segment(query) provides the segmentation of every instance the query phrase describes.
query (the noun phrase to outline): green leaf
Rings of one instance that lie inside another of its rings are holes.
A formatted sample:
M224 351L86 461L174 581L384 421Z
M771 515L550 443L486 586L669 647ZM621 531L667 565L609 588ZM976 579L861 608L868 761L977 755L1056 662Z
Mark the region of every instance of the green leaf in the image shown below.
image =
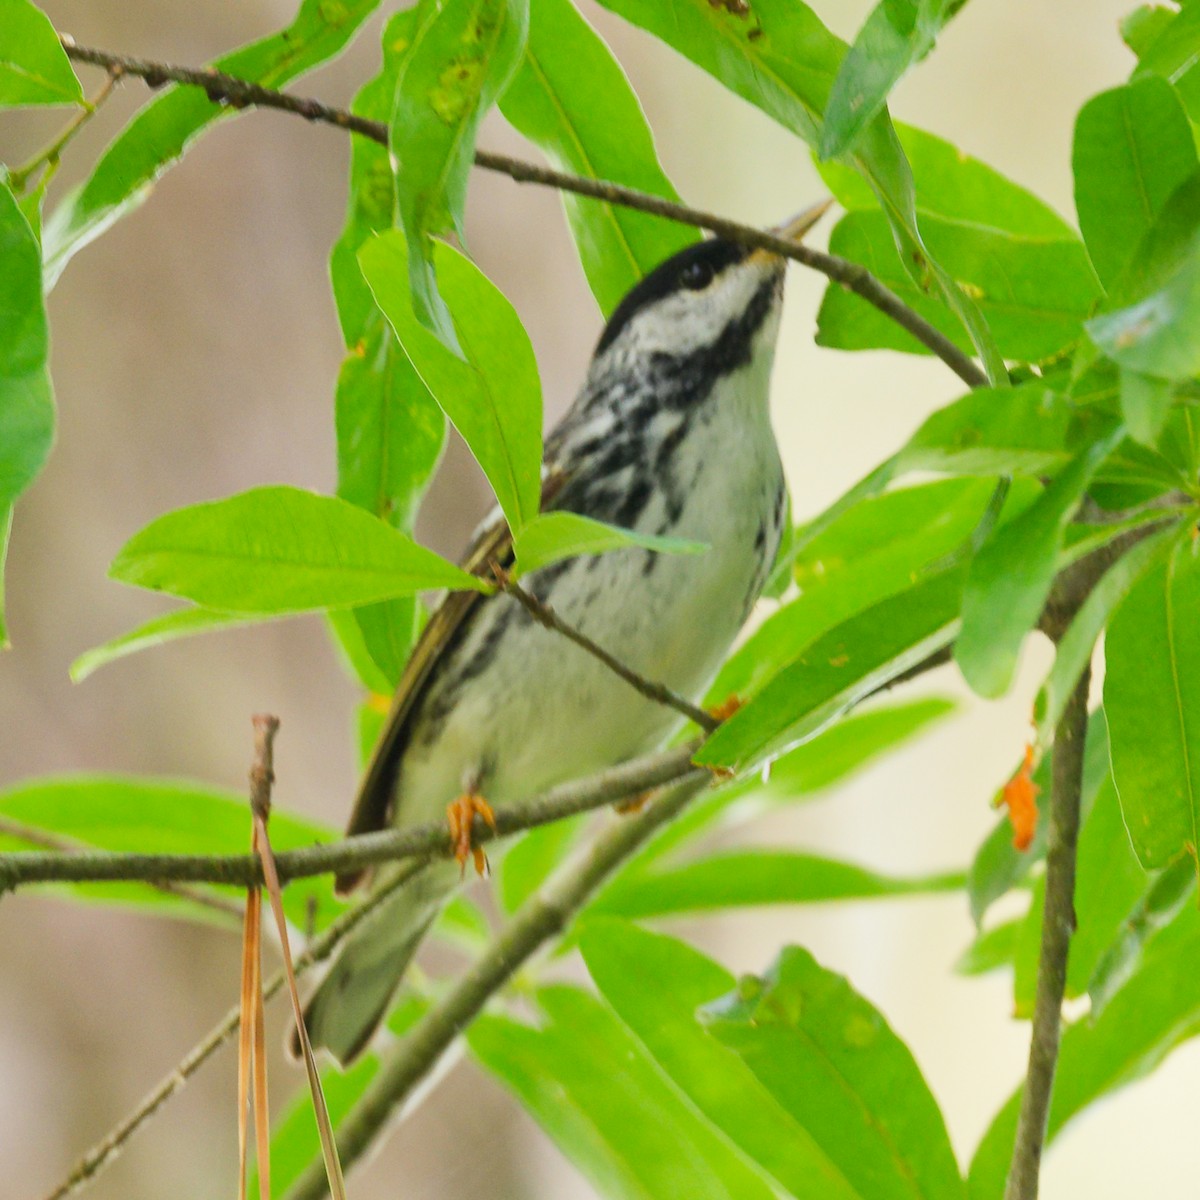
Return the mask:
M39 473L50 451L54 435L54 404L48 368L49 337L42 295L41 254L37 239L9 188L0 183L0 261L5 265L0 275L0 518L0 568L10 526L12 504ZM3 618L3 580L0 576L0 647L8 645Z
M920 218L930 216L954 223L977 226L1023 238L1051 241L1078 240L1074 231L1049 205L993 168L932 133L898 122L894 129L912 169L916 212ZM853 168L841 161L816 162L822 178L840 204L848 211L879 208L879 198Z
M197 634L236 627L265 619L262 615L225 612L202 608L186 608L173 611L152 619L135 629L84 652L70 666L70 676L73 682L80 683L100 667L122 657L181 638Z
M900 704L882 705L856 711L773 762L768 776L731 781L695 800L681 816L671 823L615 876L608 887L620 888L626 875L635 875L704 833L718 829L723 833L753 820L772 808L813 798L855 774L880 755L890 751L955 710L952 702L936 696ZM601 889L594 903L603 906L606 889Z
M1096 272L1107 288L1119 279L1158 212L1175 188L1197 169L1197 153L1186 115L1175 91L1159 77L1144 76L1127 85L1101 93L1083 106L1076 121L1073 151L1075 195L1080 224Z
M1124 828L1115 789L1109 776L1100 787L1080 832L1077 854L1075 897L1076 928L1072 938L1067 973L1067 995L1073 997L1086 994L1098 962L1115 939L1147 885L1147 876L1133 854ZM1014 962L1014 1015L1028 1019L1033 1013L1044 916L1045 876L1036 881L1033 902L1021 925Z
M777 673L758 694L711 735L696 756L696 762L745 772L804 742L847 707L947 645L956 637L965 570L957 568L934 575L913 587L860 612L811 643L798 658Z
M921 226L929 253L968 293L987 322L1001 354L1008 358L1033 362L1053 357L1081 337L1083 322L1100 292L1083 246L1074 235L1048 239L929 216L922 217ZM830 252L862 264L922 316L967 351L973 342L960 318L944 300L917 285L897 252L893 234L884 213L858 210L843 217L830 234ZM853 293L835 285L826 290L818 316L817 344L848 350L887 348L913 353L930 353L910 333Z
M1011 966L1016 952L1018 935L1022 924L1021 919L1013 919L978 933L973 941L954 964L956 973L966 976L982 975L1003 967Z
M1106 672L1104 687L1114 777L1132 844L1146 869L1165 866L1185 848L1200 845L1197 828L1200 817L1200 675L1200 627L1194 618L1200 601L1200 566L1193 541L1177 543L1168 559L1145 574L1111 620L1105 644Z
M1142 967L1116 995L1095 1022L1084 1019L1068 1027L1063 1034L1049 1116L1048 1139L1052 1143L1072 1118L1095 1100L1150 1072L1179 1044L1200 1030L1200 974L1194 968L1200 949L1200 925L1194 908L1188 905L1174 922L1176 936L1168 941L1172 930L1163 933ZM1001 1200L1012 1152L1020 1100L1019 1090L1005 1104L984 1136L972 1160L967 1182L970 1200Z
M84 104L82 90L51 22L30 0L0 0L0 27L4 32L3 43L0 47L0 107L55 104Z
M1139 59L1177 15L1177 10L1160 5L1144 4L1123 18L1120 23L1121 38Z
M211 854L249 853L250 815L246 795L182 780L135 776L81 774L41 778L0 791L0 817L91 848L120 852ZM183 916L212 915L192 902L139 884L98 884L46 885L56 893ZM343 907L333 896L328 878L294 880L284 892L285 909L291 921L303 926L311 902L322 926ZM278 852L336 838L332 831L276 808L272 810L271 841ZM238 898L239 890L196 887L197 891ZM0 847L7 850L23 843L0 834Z
M395 655L391 655L382 663L386 648L394 647L406 656L416 633L415 614L412 610L417 602L412 597L353 608L326 610L326 622L349 676L356 679L369 693L386 696L394 690L398 677L392 669L402 670L403 658L397 664ZM409 606L408 626L395 623L394 618L401 606ZM368 643L368 629L379 638L379 644Z
M281 614L361 604L438 587L487 590L488 584L465 572L353 505L292 487L260 487L229 498L182 508L157 519L128 541L109 568L111 577L130 584L177 595L201 605L235 613Z
M735 979L719 965L682 943L609 918L586 922L581 942L588 969L608 1004L656 1062L659 1069L699 1112L751 1161L768 1174L779 1195L814 1200L866 1200L841 1163L794 1114L784 1108L734 1052L721 1044L696 1018L697 1009L735 987Z
M499 858L495 868L498 875L498 893L505 912L513 913L543 884L557 865L577 841L587 819L586 813L575 817L552 822L529 831Z
M825 112L820 154L825 160L849 151L860 131L883 109L891 90L907 70L930 53L942 28L962 6L963 0L881 0L869 14L843 61L833 85Z
M1200 229L1192 235L1180 265L1162 286L1134 304L1098 316L1087 322L1087 331L1097 346L1124 368L1169 379L1187 379L1200 374Z
M819 636L875 603L908 589L924 568L958 549L975 529L993 490L994 480L951 480L899 489L858 503L811 540L796 555L792 571L801 593L772 614L726 662L708 693L708 702L716 705L732 695L748 699Z
M787 946L764 978L744 977L733 992L701 1009L701 1018L715 1038L736 1053L781 1107L803 1126L863 1196L873 1199L962 1197L963 1187L941 1113L910 1053L880 1014L841 977L820 967L806 950Z
M1002 817L979 848L968 874L967 888L972 918L978 926L993 903L1023 881L1033 867L1046 856L1047 821L1039 820L1031 846L1023 852L1014 848L1012 829L1007 817ZM1099 789L1109 776L1108 738L1103 708L1091 713L1086 740L1081 795L1081 810L1085 818ZM1040 796L1044 798L1050 794L1053 746L1043 754L1032 778ZM996 794L994 808L1000 805L1000 793Z
M689 1200L772 1200L775 1194L761 1176L663 1077L654 1062L605 1006L580 988L558 986L539 989L535 998L544 1018L539 1029L499 1016L482 1016L468 1029L467 1038L472 1054L507 1086L601 1195L620 1200L660 1200L664 1197L687 1196Z
M897 471L932 471L949 474L997 476L1003 474L1042 477L1065 466L1072 456L1079 420L1075 406L1039 379L1008 389L978 388L932 414L911 437L898 456Z
M673 201L680 199L660 166L649 127L639 101L621 67L604 42L568 0L531 0L529 37L523 60L499 102L500 111L519 132L539 147L556 168L583 176L615 182ZM561 197L586 277L603 312L608 315L638 280L661 262L697 239L697 231L683 224L564 192Z
M1139 74L1154 73L1169 81L1178 92L1193 122L1200 120L1200 72L1196 69L1200 48L1200 12L1195 5L1185 5L1172 21L1161 24L1157 37L1149 40L1145 28L1139 34L1150 42L1136 51L1140 59Z
M43 237L47 288L52 287L72 256L145 200L154 181L181 156L193 139L218 118L227 117L239 110L211 103L201 88L172 86L144 107L108 147L86 181L64 199L47 221ZM217 70L276 89L338 54L375 10L380 0L304 0L288 28L217 58L212 65Z
M1121 415L1132 436L1148 448L1155 448L1166 424L1175 395L1175 389L1170 381L1124 369L1120 373L1120 395Z
M541 432L542 406L541 391L532 346L514 310L497 288L466 258L444 243L437 243L434 254L443 296L449 304L466 361L449 349L417 320L408 286L408 257L404 237L395 231L366 241L359 253L360 264L371 290L422 380L466 442L490 481L514 535L537 516L540 500Z
M1177 523L1140 541L1114 563L1091 591L1057 645L1054 665L1040 690L1034 707L1038 741L1048 745L1067 703L1086 665L1090 662L1095 645L1114 612L1146 572L1156 566L1168 553L1180 534L1181 526Z
M753 849L716 854L678 866L638 874L606 890L588 911L636 919L680 913L774 904L797 904L942 892L962 887L965 877L958 873L914 878L893 878L854 864L802 852L777 852Z
M708 549L707 544L680 538L641 533L574 513L561 511L539 515L527 524L515 538L514 545L519 575L526 575L557 561L581 555L594 555L609 551L635 547L658 553L699 554Z
M963 599L961 632L955 643L954 657L971 689L986 697L998 697L1010 687L1023 637L1036 624L1052 585L1066 527L1096 471L1123 435L1120 428L1083 449L1025 512L997 530L982 547L971 564Z
M412 308L422 326L436 333L453 352L458 350L454 324L438 293L431 235L452 232L462 241L467 184L479 125L520 62L528 30L528 0L464 0L459 3L432 7L399 71L389 129L389 144L394 159L397 205L408 244Z

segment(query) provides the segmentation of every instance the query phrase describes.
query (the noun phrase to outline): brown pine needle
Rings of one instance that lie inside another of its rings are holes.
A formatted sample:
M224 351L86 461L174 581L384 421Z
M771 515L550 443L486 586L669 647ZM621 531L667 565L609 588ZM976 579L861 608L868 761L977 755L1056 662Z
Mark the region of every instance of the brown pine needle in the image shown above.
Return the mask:
M307 1075L332 1200L346 1200L346 1190L332 1126L311 1044L308 1036L298 992L278 874L267 828L270 806L270 790L273 779L272 754L273 739L278 728L278 719L271 716L256 716L253 720L256 738L256 760L251 775L252 784L251 803L254 816L253 848L260 856L266 888L278 930L286 978ZM260 1182L268 1179L268 1153L264 1151L260 1140L259 1159ZM268 1128L265 1118L265 1071L264 1067L264 1119L261 1130ZM264 1183L263 1200L269 1200L269 1186Z

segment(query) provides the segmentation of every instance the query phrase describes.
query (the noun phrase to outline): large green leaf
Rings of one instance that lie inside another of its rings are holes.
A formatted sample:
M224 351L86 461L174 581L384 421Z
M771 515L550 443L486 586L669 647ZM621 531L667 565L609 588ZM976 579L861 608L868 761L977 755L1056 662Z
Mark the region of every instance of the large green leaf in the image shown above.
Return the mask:
M455 325L438 292L431 235L452 232L462 241L467 184L479 125L516 68L523 53L528 27L528 0L463 0L431 9L399 71L389 127L389 144L394 159L398 208L409 251L408 264L413 310L422 326L437 333L448 348L458 350Z
M604 0L605 5L664 40L739 95L818 149L822 136L822 116L847 49L800 0L758 0L752 5L712 3L707 0L679 0L668 6L653 0ZM908 275L922 289L936 288L967 329L992 383L1000 387L1008 380L1004 364L979 309L925 245L918 227L911 171L885 108L860 131L846 158L877 195Z
M1083 323L1100 291L1082 243L1074 235L1052 238L1012 233L964 221L953 221L931 215L922 217L921 226L930 254L966 289L988 323L1003 356L1027 362L1050 358L1080 338ZM830 236L830 252L864 265L921 315L966 350L973 342L960 318L946 302L916 284L896 248L892 230L883 212L853 211L840 220ZM886 348L924 354L930 351L884 314L850 291L834 285L826 291L818 317L817 343L833 348L851 350Z
M354 605L439 587L483 590L488 586L350 503L293 487L261 487L223 500L194 505L159 517L127 542L111 565L110 575L121 582L178 595L204 606L239 613L284 613Z
M1119 428L1082 450L1025 512L994 532L972 561L962 605L962 629L955 643L954 656L968 684L980 695L995 698L1010 687L1023 637L1036 624L1053 582L1066 527L1098 467L1123 434Z
M636 547L659 553L702 554L707 548L707 544L680 538L640 533L574 513L561 511L540 515L524 527L513 541L519 575L524 575L560 560L585 554L592 555L624 548Z
M108 775L70 775L41 778L0 792L0 817L87 847L119 852L208 854L249 853L251 814L246 795L184 780ZM132 904L173 915L204 916L207 910L181 897L136 884L46 885L50 890L112 904ZM303 927L311 904L322 924L340 908L325 877L295 881L284 890L285 907L290 919ZM275 850L292 849L337 837L332 831L277 809L272 811L271 836ZM29 848L29 843L0 834L0 849ZM236 898L237 891L197 888L198 892Z
M535 997L543 1018L537 1029L501 1016L482 1016L466 1034L472 1054L508 1087L602 1195L618 1200L656 1200L677 1195L696 1200L773 1200L775 1194L762 1176L662 1075L653 1060L605 1006L588 993L572 986L540 988Z
M48 367L49 337L42 295L41 257L37 238L8 187L0 183L0 288L0 569L6 546L13 502L37 475L49 454L54 434L54 406ZM3 617L3 580L0 574L0 648L8 643Z
M679 913L775 904L795 904L920 894L960 888L965 880L961 873L909 878L890 877L852 863L801 852L750 849L713 854L699 860L629 876L606 890L588 911L630 918L641 918Z
M78 104L83 102L82 90L51 22L30 0L0 0L0 28L3 32L3 41L0 45L0 106L9 107L51 104Z
M444 243L436 243L434 256L443 297L450 307L465 361L425 328L416 315L408 285L408 255L404 237L397 230L366 241L358 254L363 273L376 299L421 378L461 435L484 471L515 535L538 514L540 496L542 394L532 347L516 313L498 289L469 260Z
M1200 59L1200 12L1194 4L1184 4L1181 11L1171 21L1159 21L1155 31L1158 36L1150 36L1144 26L1136 50L1140 60L1139 73L1154 73L1169 81L1179 93L1193 122L1200 120L1200 71L1196 68Z
M695 759L702 764L745 771L772 759L811 737L843 710L951 643L957 632L965 569L953 568L930 576L915 586L863 610L814 641L704 743Z
M1125 832L1120 808L1110 775L1100 787L1079 833L1074 901L1076 924L1069 951L1066 993L1073 998L1088 992L1096 967L1115 940L1149 884L1145 870L1138 863ZM1037 880L1031 905L1018 933L1014 967L1014 1016L1029 1018L1033 1013L1044 916L1045 876Z
M1158 212L1175 188L1197 169L1197 153L1186 114L1175 91L1160 78L1150 75L1096 96L1081 108L1075 127L1073 154L1076 205L1083 234L1098 276L1108 287L1119 279Z
M580 175L615 182L675 201L679 198L658 162L652 135L638 100L622 68L603 41L568 0L531 0L529 37L523 60L499 102L500 111L519 132L536 144L557 168ZM564 192L561 197L585 274L603 313L608 314L645 273L698 238L697 232L689 226Z
M63 200L47 220L43 238L47 288L53 285L73 255L147 198L152 184L184 151L193 139L216 119L239 111L210 101L200 88L173 86L143 108L108 147L86 181ZM279 87L339 53L378 6L379 0L304 0L288 28L222 56L213 62L215 69L271 87Z
M581 940L585 962L603 997L676 1088L745 1155L761 1167L781 1195L799 1200L867 1200L851 1174L837 1158L837 1148L827 1149L805 1122L779 1103L734 1051L722 1045L697 1019L697 1009L735 988L735 979L719 965L679 941L645 932L622 922L601 919L587 922Z
M708 693L709 702L716 705L732 695L749 698L820 635L879 601L908 589L924 568L959 548L976 528L993 490L994 480L951 480L905 488L862 501L805 544L793 562L793 574L801 594L775 611L726 662Z
M1169 559L1146 573L1126 598L1110 624L1105 644L1106 671L1104 689L1114 776L1129 833L1138 856L1145 868L1164 867L1186 847L1200 845L1200 625L1195 618L1200 602L1200 566L1194 541L1177 543Z
M844 978L824 969L801 947L786 947L764 978L744 977L733 992L701 1009L701 1018L716 1039L735 1052L777 1102L806 1130L864 1197L874 1200L961 1197L964 1192L943 1119L912 1055L881 1016Z
M943 26L962 7L964 0L881 0L871 11L842 62L825 111L820 151L822 158L831 158L850 149L859 133L883 109L890 91L906 71L930 52Z
M388 150L369 138L352 139L349 198L344 227L330 254L330 277L348 353L338 376L335 403L338 461L338 496L368 510L407 534L411 532L419 503L438 463L445 440L445 417L414 369L373 300L357 263L357 249L369 236L393 225L395 190ZM330 619L333 631L360 682L373 691L389 691L397 684L417 632L416 599L405 597L358 608ZM383 63L380 73L361 88L350 106L355 115L386 123L391 113L397 76L429 7L426 3L393 15L382 32Z
M1095 1100L1152 1071L1178 1044L1200 1031L1200 973L1194 969L1200 950L1200 921L1193 906L1185 906L1170 928L1160 935L1143 965L1095 1020L1082 1019L1065 1030L1058 1059L1047 1134L1052 1143L1071 1119ZM1019 1090L1002 1108L982 1140L972 1160L968 1180L969 1200L1001 1200L1012 1152L1020 1101Z

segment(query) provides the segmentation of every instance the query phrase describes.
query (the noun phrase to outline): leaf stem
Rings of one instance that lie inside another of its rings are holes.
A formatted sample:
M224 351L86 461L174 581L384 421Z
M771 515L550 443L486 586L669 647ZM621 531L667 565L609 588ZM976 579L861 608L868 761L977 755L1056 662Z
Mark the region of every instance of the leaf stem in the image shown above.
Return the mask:
M611 182L567 173L505 155L480 150L475 153L475 166L509 176L516 182L550 187L689 225L750 246L764 248L814 270L867 301L916 338L972 389L988 383L986 375L972 359L861 265L717 215ZM373 121L313 99L273 89L208 68L192 68L116 54L79 45L68 35L62 35L61 41L69 58L143 79L152 89L171 83L202 88L213 103L233 109L257 107L287 112L317 123L325 123L388 145L388 131L385 123Z

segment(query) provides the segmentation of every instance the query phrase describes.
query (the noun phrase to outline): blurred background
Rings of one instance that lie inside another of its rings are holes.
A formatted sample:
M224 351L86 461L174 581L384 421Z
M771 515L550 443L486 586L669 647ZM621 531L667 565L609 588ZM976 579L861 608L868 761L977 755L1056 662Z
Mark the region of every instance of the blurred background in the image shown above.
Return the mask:
M128 536L162 511L274 481L334 490L332 394L342 350L326 276L326 253L343 220L347 137L276 113L251 113L211 131L164 177L144 207L78 256L49 300L60 435L48 468L18 507L7 575L12 648L0 662L0 786L43 773L86 770L161 773L242 788L250 756L249 714L267 709L281 715L276 803L338 825L355 785L351 727L355 696L318 619L301 619L186 641L124 660L73 687L66 669L76 654L160 611L157 599L106 581L106 565ZM236 999L239 947L228 934L21 894L0 902L0 1152L6 1197L42 1197ZM942 1106L963 1162L1024 1069L1028 1029L1010 1019L1010 980L1003 974L968 980L951 972L972 931L963 897L754 912L673 926L738 971L761 970L787 941L802 943L874 1001L912 1049ZM1088 96L1123 79L1133 64L1116 31L1129 0L976 0L894 95L893 114L951 139L1071 215L1070 146L1074 113ZM832 795L754 828L755 839L792 842L899 874L962 868L994 820L988 800L1018 759L1048 648L1030 642L1015 693L1000 705L970 700L950 668L920 686L961 700L955 717ZM940 363L898 355L819 352L811 338L823 281L793 268L774 390L775 413L798 519L819 510L961 389ZM658 43L585 1L643 98L666 170L688 202L754 223L772 223L819 196L820 184L802 145ZM355 1198L582 1200L593 1193L499 1086L463 1062L351 1183ZM479 172L473 176L467 224L472 253L518 307L538 354L550 420L569 402L601 325L552 193ZM1088 1111L1049 1154L1045 1196L1193 1195L1200 1158L1193 1117L1200 1048L1190 1044L1149 1080ZM187 1087L89 1190L95 1200L231 1195L235 1161L234 1055L227 1049ZM194 65L288 23L290 0L245 0L237 5L166 0L43 0L52 21L87 45ZM454 555L488 502L480 477L459 447L451 447L423 513L418 535ZM129 81L67 151L59 185L75 182L148 92ZM377 66L377 17L344 57L296 87L341 105ZM21 162L57 128L61 113L6 114L0 127L0 159ZM869 9L868 0L828 0L816 7L837 33L850 38ZM494 115L480 144L513 154L531 151ZM302 1078L282 1063L272 1073L276 1105ZM270 1012L271 1045L281 1043L283 1008ZM86 92L103 77L81 67Z

